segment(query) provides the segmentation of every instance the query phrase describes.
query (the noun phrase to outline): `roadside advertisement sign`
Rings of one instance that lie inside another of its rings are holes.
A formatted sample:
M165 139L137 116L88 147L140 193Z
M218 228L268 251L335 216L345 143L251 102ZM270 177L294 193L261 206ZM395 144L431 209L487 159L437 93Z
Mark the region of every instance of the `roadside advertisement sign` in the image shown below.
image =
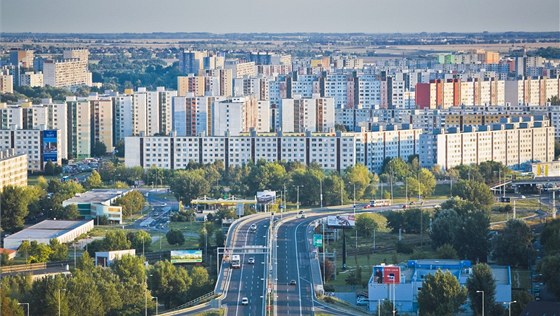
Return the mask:
M256 196L258 204L269 204L273 202L276 198L276 193L275 191L271 191L265 190L266 191L261 191L257 192Z
M198 263L202 262L202 250L176 250L170 252L171 262L172 263Z
M355 220L354 215L339 215L337 216L328 216L327 219L327 226L333 228L350 228L355 226Z
M43 162L52 161L56 163L57 159L57 130L45 130L42 132L43 150Z

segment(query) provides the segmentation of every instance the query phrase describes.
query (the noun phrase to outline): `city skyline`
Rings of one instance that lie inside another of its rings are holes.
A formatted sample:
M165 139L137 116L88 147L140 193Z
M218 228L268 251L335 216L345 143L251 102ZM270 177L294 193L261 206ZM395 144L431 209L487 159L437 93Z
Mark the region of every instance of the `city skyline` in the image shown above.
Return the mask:
M353 32L376 33L456 32L559 31L560 19L560 3L554 0L545 0L534 3L520 0L507 1L503 0L488 2L482 0L453 2L427 0L422 2L403 0L391 1L383 0L372 3L360 0L353 0L342 5L331 0L298 2L289 0L276 7L262 4L253 0L242 0L235 2L220 1L210 5L201 2L193 3L176 0L167 0L159 3L161 10L154 10L153 6L146 3L129 0L115 1L99 0L95 6L86 6L81 2L62 0L39 2L30 0L14 1L7 0L0 4L0 32L90 33L153 32L185 32L240 33L263 32L277 33L304 32L327 32L338 33ZM35 20L46 22L30 23Z

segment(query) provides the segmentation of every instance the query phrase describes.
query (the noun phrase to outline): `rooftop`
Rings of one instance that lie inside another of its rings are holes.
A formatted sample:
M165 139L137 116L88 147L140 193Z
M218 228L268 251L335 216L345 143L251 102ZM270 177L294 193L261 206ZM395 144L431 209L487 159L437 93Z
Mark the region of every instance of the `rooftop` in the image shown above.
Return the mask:
M97 203L102 203L110 201L114 199L123 196L131 190L125 189L93 189L95 190L88 191L84 193L79 194L63 202L66 204L74 204Z
M27 240L48 239L52 239L83 225L91 221L91 220L72 221L62 220L46 220L22 230L9 236L4 239L7 240Z

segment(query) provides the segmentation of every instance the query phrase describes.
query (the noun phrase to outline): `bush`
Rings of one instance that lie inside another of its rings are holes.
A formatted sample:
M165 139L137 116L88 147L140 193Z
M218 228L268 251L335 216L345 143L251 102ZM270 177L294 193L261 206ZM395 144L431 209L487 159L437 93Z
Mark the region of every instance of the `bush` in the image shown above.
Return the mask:
M397 253L410 254L414 253L413 252L413 247L401 241L399 241L398 243L397 241L396 247Z

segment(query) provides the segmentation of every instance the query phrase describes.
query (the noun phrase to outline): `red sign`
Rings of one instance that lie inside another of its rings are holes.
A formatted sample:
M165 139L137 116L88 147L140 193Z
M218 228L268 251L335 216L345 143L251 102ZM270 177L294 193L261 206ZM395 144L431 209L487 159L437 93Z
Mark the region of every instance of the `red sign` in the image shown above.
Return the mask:
M383 283L388 284L399 284L400 282L400 267L396 266L385 266L383 270Z

